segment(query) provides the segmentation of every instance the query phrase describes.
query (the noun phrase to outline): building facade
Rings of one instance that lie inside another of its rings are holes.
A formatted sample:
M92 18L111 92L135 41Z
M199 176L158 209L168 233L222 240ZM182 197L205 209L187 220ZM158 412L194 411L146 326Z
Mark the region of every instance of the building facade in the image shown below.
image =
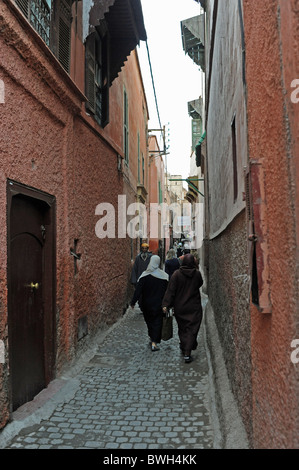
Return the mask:
M203 255L203 248L204 208L204 167L202 162L205 137L205 132L203 126L203 99L201 97L188 103L188 111L191 118L192 140L192 145L190 157L188 185L188 191L185 198L191 203L191 211L192 223L191 227L192 237L191 247L198 252L198 255L201 259Z
M229 4L215 0L199 1L205 12L206 135L206 157L204 161L205 189L205 266L209 295L224 355L230 382L252 448L298 448L299 424L299 371L295 347L298 343L298 176L298 106L297 101L298 49L298 13L295 1L268 0L263 2L248 0L230 0Z
M148 219L149 239L150 251L154 254L160 256L162 262L164 262L166 254L169 248L169 230L166 224L168 221L168 214L165 214L163 208L166 204L165 192L165 170L163 158L163 149L161 152L157 137L154 133L149 136L149 204Z
M139 161L143 158L147 168L147 132L148 110L135 46L146 38L140 1L105 0L94 2L71 1L5 0L0 5L1 34L0 39L1 126L0 167L1 241L0 338L5 352L0 367L0 428L8 421L12 411L32 398L50 382L66 363L72 360L100 330L116 321L123 313L131 295L129 280L132 261L138 250L138 234L133 238L127 234L127 206L138 201ZM146 175L143 180L145 196L148 182Z
M299 448L299 383L298 350L294 349L299 339L298 246L299 227L298 184L299 153L298 148L298 81L298 43L299 39L298 6L296 1L268 0L261 5L257 2L252 3L244 0L243 5L246 79L247 87L248 140L249 152L248 169L251 201L250 212L254 229L249 235L251 247L249 258L252 276L250 309L251 319L252 379L253 406L252 415L254 443L255 447L282 448Z

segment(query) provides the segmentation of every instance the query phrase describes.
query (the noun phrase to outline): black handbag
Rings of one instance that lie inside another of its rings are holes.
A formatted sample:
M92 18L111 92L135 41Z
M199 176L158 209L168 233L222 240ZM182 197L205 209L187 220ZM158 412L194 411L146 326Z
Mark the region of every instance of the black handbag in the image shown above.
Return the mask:
M171 339L173 336L173 317L169 314L171 313L167 312L165 317L164 315L163 319L162 330L161 338L163 341L167 341Z

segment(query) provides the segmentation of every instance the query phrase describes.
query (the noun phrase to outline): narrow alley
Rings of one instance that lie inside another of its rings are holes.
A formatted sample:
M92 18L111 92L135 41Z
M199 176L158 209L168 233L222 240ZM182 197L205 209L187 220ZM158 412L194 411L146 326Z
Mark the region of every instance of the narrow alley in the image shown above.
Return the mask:
M185 364L179 350L177 331L169 342L162 342L160 351L152 353L150 349L143 316L137 306L133 312L130 308L122 319L106 332L95 348L89 352L90 357L77 363L73 369L54 381L31 402L24 405L13 414L13 420L0 434L0 448L14 449L212 449L219 446L220 437L217 421L211 400L211 381L204 343L203 328L200 333L198 350L194 353L194 361L190 364Z
M0 0L0 449L92 449L116 456L121 452L170 452L183 455L214 449L299 449L299 55L299 0ZM181 355L176 322L172 339L155 347L160 340L162 314L173 308L179 322ZM153 322L151 349L144 317L135 303L138 299L148 322ZM147 287L150 276L163 282ZM199 343L191 362L199 326ZM150 305L147 311L143 302L147 296Z

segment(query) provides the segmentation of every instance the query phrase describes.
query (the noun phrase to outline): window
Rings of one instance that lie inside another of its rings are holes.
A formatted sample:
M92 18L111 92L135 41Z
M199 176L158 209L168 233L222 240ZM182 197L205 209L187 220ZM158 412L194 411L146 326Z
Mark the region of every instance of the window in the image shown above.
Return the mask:
M234 116L231 127L232 131L232 149L233 169L233 191L234 203L237 199L238 193L238 184L237 163L237 153L236 132L236 127L235 116Z
M141 159L140 152L140 135L138 131L137 140L137 152L138 158L138 183L142 182L141 181L141 162L140 157Z
M69 73L70 69L71 32L71 22L72 18L71 14L72 0L15 0L15 4L16 4L45 43L50 48L65 70Z
M163 202L163 195L162 190L161 183L159 180L158 185L158 192L159 204L162 204Z
M142 152L142 183L144 186L145 182L145 162L144 155Z
M50 32L51 10L51 0L16 0L15 2L22 12L26 17L34 28L42 38L49 47L50 45Z
M100 125L105 128L109 121L109 68L108 64L109 50L108 51L109 46L108 31L104 22L103 24L102 22L101 29L93 32L87 37L85 46L86 50L85 92L88 99L86 106L88 111L92 114Z
M54 2L56 7L54 11L55 15L53 19L54 20L52 26L54 30L53 37L57 35L58 41L53 43L53 48L56 47L55 53L63 67L68 73L70 70L70 64L71 42L71 14L72 0L55 0Z
M194 151L198 142L201 137L202 133L202 121L199 119L192 119L192 150Z
M128 98L126 90L124 88L123 102L123 106L124 106L123 110L123 114L124 134L124 158L127 165L129 164L129 119L128 102Z

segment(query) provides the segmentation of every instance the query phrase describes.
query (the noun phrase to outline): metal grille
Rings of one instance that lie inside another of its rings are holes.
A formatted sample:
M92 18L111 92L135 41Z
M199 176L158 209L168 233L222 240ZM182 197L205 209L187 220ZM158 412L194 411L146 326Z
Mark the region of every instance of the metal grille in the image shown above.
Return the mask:
M253 221L253 212L251 196L251 190L250 177L250 173L247 168L244 171L245 192L246 207L248 220L249 221Z
M43 0L30 0L30 22L34 28L49 47L50 39L50 9L47 3Z
M71 20L72 22L71 12L72 0L42 0L14 0L15 3L26 17L32 26L44 41L48 47L50 47L63 67L68 73L70 70L71 33ZM51 24L51 6L53 7L55 24ZM50 40L51 28L55 27L52 36Z
M26 17L33 27L38 33L49 47L50 40L50 31L51 11L49 6L46 0L15 0L16 5L19 7L22 12Z

